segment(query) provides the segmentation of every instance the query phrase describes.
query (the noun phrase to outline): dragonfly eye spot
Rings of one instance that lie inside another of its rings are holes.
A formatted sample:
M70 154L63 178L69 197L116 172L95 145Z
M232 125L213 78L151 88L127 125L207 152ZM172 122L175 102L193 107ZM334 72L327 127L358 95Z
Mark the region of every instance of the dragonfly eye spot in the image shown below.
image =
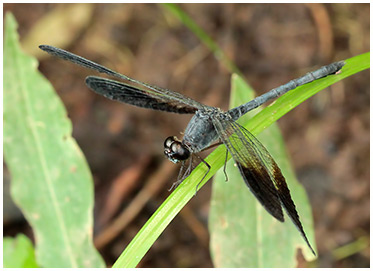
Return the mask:
M180 142L175 141L177 142L172 143L170 148L171 150L171 154L172 158L179 160L185 160L189 158L190 154L189 150Z
M176 137L175 136L171 136L167 138L166 139L164 142L164 148L170 149L169 148L171 147L172 143L173 143L178 141Z
M176 163L180 161L188 159L190 155L190 151L184 146L180 140L178 140L175 136L171 136L167 138L166 139L164 143L164 153L170 161Z

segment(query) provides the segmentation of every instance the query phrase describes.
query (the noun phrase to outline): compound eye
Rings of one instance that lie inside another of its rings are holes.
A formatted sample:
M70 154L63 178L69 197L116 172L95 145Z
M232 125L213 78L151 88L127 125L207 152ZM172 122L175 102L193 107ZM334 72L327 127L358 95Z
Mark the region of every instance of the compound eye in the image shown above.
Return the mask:
M176 140L177 142L177 138L175 136L171 136L167 138L166 139L164 142L164 148L165 148L169 149L171 146L171 144L175 142Z
M189 158L190 154L189 150L185 147L179 142L172 142L170 149L171 147L172 156L174 159L181 160L185 160Z

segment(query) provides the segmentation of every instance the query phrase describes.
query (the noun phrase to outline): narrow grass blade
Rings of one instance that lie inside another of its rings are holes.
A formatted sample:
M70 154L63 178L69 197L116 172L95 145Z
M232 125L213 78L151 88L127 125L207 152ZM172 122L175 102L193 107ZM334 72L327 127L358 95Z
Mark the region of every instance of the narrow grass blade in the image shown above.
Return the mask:
M178 187L163 203L143 227L127 247L115 263L113 267L136 267L139 262L171 221L195 194L195 189L205 173L205 164L200 164ZM346 60L346 64L343 68L341 74L323 78L314 83L307 84L292 91L283 96L280 101L274 103L249 120L240 123L255 135L257 135L287 112L302 102L302 98L295 101L291 100L300 96L309 97L321 90L346 77L363 70L369 68L369 54L363 54ZM199 187L208 181L224 163L225 157L225 146L220 146L206 158L206 162L210 164L211 168L205 179Z
M224 65L230 73L236 73L243 76L238 68L229 58L214 40L197 24L196 24L192 18L181 9L178 5L171 3L165 3L161 5L164 7L171 13L175 16L186 26L206 45L220 62L224 64Z

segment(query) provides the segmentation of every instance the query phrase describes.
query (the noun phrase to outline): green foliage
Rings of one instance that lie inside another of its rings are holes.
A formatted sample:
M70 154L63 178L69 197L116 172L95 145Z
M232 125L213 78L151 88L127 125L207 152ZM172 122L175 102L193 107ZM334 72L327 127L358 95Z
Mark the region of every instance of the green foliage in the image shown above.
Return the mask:
M93 246L92 238L93 183L87 164L79 148L71 135L71 125L63 106L50 84L36 71L37 62L32 58L24 54L19 47L15 19L8 13L5 20L4 55L4 157L12 177L11 192L13 198L34 230L36 243L35 252L38 265L44 267L103 267L103 261ZM220 266L243 266L247 267L284 266L274 254L267 254L267 250L247 247L247 240L255 240L256 245L275 243L280 256L287 257L286 266L294 266L293 256L295 246L305 246L296 230L289 220L282 225L267 215L249 193L235 170L229 173L230 184L218 179L214 185L214 205L220 200L229 203L232 213L248 216L255 227L252 232L245 232L246 228L235 232L240 242L229 246L231 252L245 253L244 257L248 258L248 248L253 257L251 262L242 262L233 257L230 262L223 262L217 254L216 249L224 239L218 228L212 229L212 248L215 265ZM205 165L199 165L190 175L165 201L139 232L116 262L114 267L135 267L171 221L195 194L196 187L205 173ZM241 122L252 134L257 135L294 107L317 92L342 79L369 67L369 52L347 60L341 74L327 77L298 88L285 95L250 119L243 118ZM260 141L265 142L270 137L277 142L265 143L284 172L287 179L307 234L312 244L313 236L310 209L303 190L297 186L286 157L277 129L273 128L264 138L260 136ZM215 42L175 5L165 5L212 50L217 58L224 63L229 70L235 71L236 67L226 58ZM212 167L200 187L223 166L225 158L225 147L220 145L206 160ZM219 217L217 213L222 206L212 206L212 217L210 221L218 221ZM33 252L29 242L22 241L28 258ZM7 238L4 243L4 252L10 251L12 244ZM243 81L234 76L232 86L243 85ZM236 224L247 226L247 217ZM249 94L239 99L245 102L250 99ZM14 255L23 256L22 252L15 250ZM238 200L229 198L237 192ZM242 190L243 194L238 194L237 189ZM290 246L285 251L284 244ZM36 264L30 259L30 265ZM20 262L18 267L25 266ZM276 150L271 147L277 145Z
M18 234L15 238L9 237L5 237L3 242L4 260L4 268L37 268L38 266L36 262L34 249L32 243L26 236L22 234Z
M32 227L35 235L37 264L43 267L101 267L105 265L93 245L92 239L93 219L93 184L92 177L84 157L75 141L71 136L72 126L63 105L50 84L37 70L37 60L23 53L18 43L17 24L13 16L8 12L5 22L4 53L4 157L11 174L11 194L14 201L22 211L24 215Z

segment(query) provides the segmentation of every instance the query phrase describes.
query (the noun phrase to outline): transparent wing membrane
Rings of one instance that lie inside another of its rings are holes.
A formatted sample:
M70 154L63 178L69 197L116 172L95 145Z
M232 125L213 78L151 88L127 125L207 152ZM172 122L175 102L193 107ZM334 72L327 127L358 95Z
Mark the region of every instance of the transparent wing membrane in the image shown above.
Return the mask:
M40 45L39 48L48 53L52 55L76 64L104 74L128 81L136 84L142 86L143 93L151 95L152 98L157 97L160 101L164 100L168 101L172 99L176 102L179 102L180 106L183 105L189 107L189 108L194 107L195 109L192 113L198 109L204 107L204 105L188 97L176 92L155 86L136 80L124 75L107 68L99 64L72 53L59 48L47 45Z
M129 85L124 83L100 77L90 76L86 80L86 85L90 88L95 92L109 99L145 108L149 108L154 110L158 110L177 113L181 114L188 113L194 113L199 109L197 108L180 102L174 99L167 96L163 96L152 92Z

